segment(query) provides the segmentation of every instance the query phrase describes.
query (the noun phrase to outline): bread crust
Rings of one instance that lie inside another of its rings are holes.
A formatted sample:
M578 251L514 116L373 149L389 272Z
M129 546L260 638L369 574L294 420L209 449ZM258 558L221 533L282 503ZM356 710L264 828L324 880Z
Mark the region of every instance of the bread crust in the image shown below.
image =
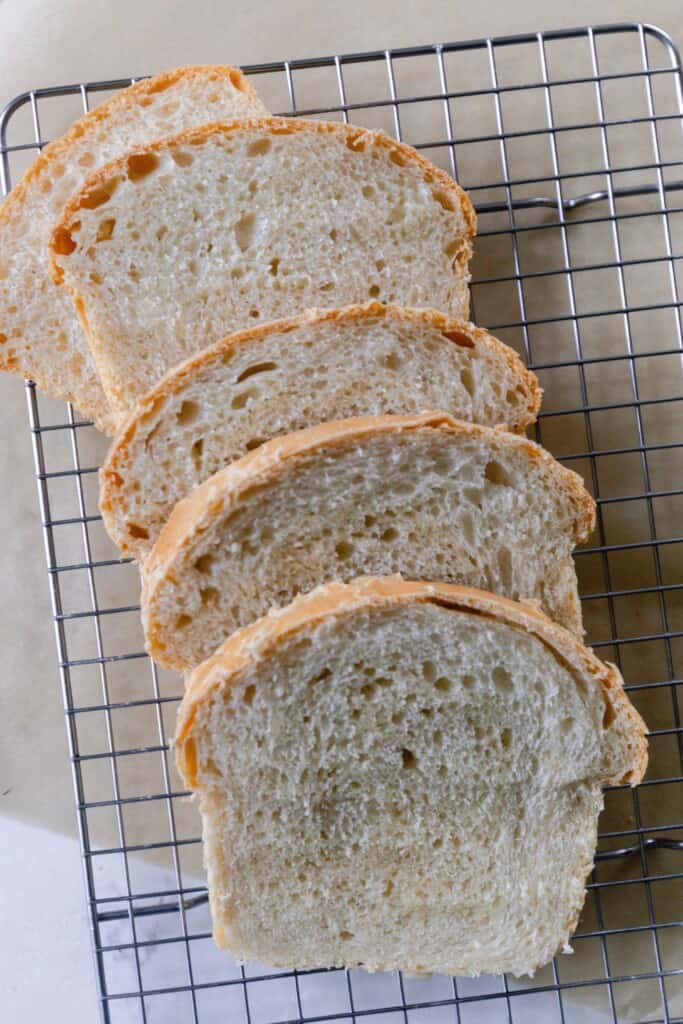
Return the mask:
M300 315L261 324L225 337L172 369L144 396L122 426L110 449L100 472L100 507L108 532L122 551L136 555L127 532L120 526L125 514L125 484L118 471L130 457L130 450L159 407L172 397L178 395L197 373L214 362L219 363L241 346L246 347L271 335L293 332L300 328L330 323L340 324L383 319L423 326L441 334L446 344L466 344L461 338L468 339L470 344L487 346L502 357L523 386L527 398L526 407L517 422L508 426L515 432L523 432L528 425L534 422L541 405L542 391L536 375L526 368L515 351L481 328L430 308L412 308L373 302L336 309L310 309Z
M476 233L476 214L467 193L444 171L429 162L414 149L393 139L384 133L342 123L273 117L263 117L210 123L136 148L92 173L64 208L61 219L54 229L49 248L51 274L55 283L65 285L75 300L78 296L77 290L63 281L63 272L59 263L60 245L66 237L72 240L70 232L78 218L79 210L100 204L92 201L106 191L107 185L127 176L127 164L131 157L143 157L184 145L202 145L215 136L229 135L242 131L249 132L260 131L265 134L276 135L304 133L335 136L343 141L351 151L358 151L369 146L376 146L389 152L401 166L415 168L426 182L441 191L441 201L447 198L453 204L450 209L460 208L466 229L460 241L461 245L453 260L464 272L471 255L471 240Z
M606 732L613 723L631 742L626 767L622 757L604 765L603 785L624 784L637 785L643 777L647 766L647 744L645 724L625 693L621 676L616 666L602 662L573 635L532 606L475 589L447 583L408 581L399 576L361 578L349 583L335 582L323 585L297 599L284 609L275 611L235 633L209 658L186 677L186 691L178 711L175 748L178 767L188 787L198 789L196 748L193 732L197 710L220 687L233 685L242 671L275 653L279 644L293 635L313 628L323 620L348 615L364 608L428 602L490 618L537 638L564 666L574 677L578 687L584 691L591 686L600 685L605 706Z
M0 207L0 227L9 219L12 211L18 205L25 201L29 185L61 158L68 156L69 148L74 141L91 132L94 126L108 119L111 114L130 106L135 106L141 98L163 91L184 77L193 78L207 77L217 81L228 78L235 87L246 94L256 104L263 106L252 85L240 70L229 65L185 65L139 81L121 90L76 121L66 133L45 146Z
M95 127L107 121L111 115L136 105L145 97L164 91L182 78L191 78L221 81L229 80L233 86L248 97L255 106L267 112L251 84L241 71L229 65L189 65L180 67L137 82L119 92L76 121L64 135L45 146L0 207L0 245L1 249L3 227L22 212L35 183L44 177L49 177L55 164L68 160L74 142L92 133ZM0 345L0 370L26 377L30 376L41 389L50 394L55 393L47 375L41 372L40 365L28 365L22 360L22 347ZM116 423L103 394L92 396L90 402L76 401L83 412L94 417L98 427L106 433L113 434L116 429Z
M432 411L410 416L367 416L326 423L273 439L212 476L176 505L144 564L143 606L169 571L173 562L192 542L197 533L203 532L207 521L248 494L264 486L285 469L289 461L322 448L354 441L379 434L410 432L426 428L439 429L466 437L486 438L491 444L521 448L533 460L541 463L552 476L557 487L562 488L575 510L573 537L575 544L585 540L593 528L595 519L595 504L578 475L562 466L547 452L534 442L513 433L458 421L445 413ZM147 638L154 654L153 635Z

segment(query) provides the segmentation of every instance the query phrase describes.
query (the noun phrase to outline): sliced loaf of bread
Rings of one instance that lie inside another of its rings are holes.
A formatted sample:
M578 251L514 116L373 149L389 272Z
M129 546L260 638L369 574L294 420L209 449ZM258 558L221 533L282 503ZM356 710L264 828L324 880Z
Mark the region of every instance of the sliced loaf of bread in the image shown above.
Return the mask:
M144 560L177 501L214 473L268 439L326 421L367 414L417 413L426 409L441 409L463 420L520 431L535 419L542 396L537 381L512 350L484 331L432 310L406 309L374 303L340 310L310 312L291 319L265 324L227 338L175 368L141 400L114 443L101 472L100 508L109 534L123 552Z
M433 306L458 317L467 317L469 244L475 229L475 214L464 192L446 174L386 135L342 124L273 118L211 125L133 151L94 174L68 204L51 242L53 276L69 288L86 331L110 403L120 424L136 402L170 368L233 331L317 306L337 307L376 298L404 305Z
M176 506L143 567L142 615L149 652L163 665L185 669L201 662L234 630L329 580L398 573L413 579L439 579L476 586L516 599L535 600L554 620L581 634L581 619L572 549L593 528L594 504L577 475L563 467L537 445L517 435L455 420L440 412L416 416L367 417L328 423L272 440L210 478Z
M107 100L74 124L66 135L46 146L0 208L0 368L34 380L48 394L72 402L83 414L94 419L100 428L112 434L115 427L86 341L69 297L49 280L47 244L66 201L82 184L90 172L130 148L208 121L229 118L262 116L268 113L241 72L229 66L199 66L181 68L138 82Z
M648 762L644 725L625 695L617 668L602 663L570 635L531 609L481 592L447 585L368 579L347 585L329 584L236 634L192 674L178 716L176 756L187 785L199 794L215 941L241 960L256 959L278 967L362 966L367 969L458 974L500 973L531 974L567 946L584 901L586 876L592 868L602 785L639 782Z

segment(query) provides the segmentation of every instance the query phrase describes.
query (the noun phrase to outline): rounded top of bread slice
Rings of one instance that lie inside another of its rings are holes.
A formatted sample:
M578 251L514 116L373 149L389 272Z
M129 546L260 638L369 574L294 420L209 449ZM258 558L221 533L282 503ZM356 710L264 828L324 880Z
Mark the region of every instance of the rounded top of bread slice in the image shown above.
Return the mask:
M373 578L367 577L347 583L332 582L298 598L286 608L274 611L229 637L218 650L186 677L186 690L178 712L175 747L178 766L188 786L195 789L198 784L196 723L198 710L218 698L225 689L235 685L247 669L262 668L261 685L268 686L268 661L279 656L291 640L307 636L314 640L317 627L341 617L352 616L363 610L403 604L432 603L463 614L492 619L517 632L533 637L572 675L580 692L600 690L604 704L603 725L604 775L602 784L637 784L643 777L647 764L646 727L624 692L622 679L616 667L602 662L574 636L533 607L479 590L444 583L408 581L398 577Z
M263 117L209 125L134 150L92 175L67 205L50 243L52 275L69 290L86 330L109 401L121 423L137 401L170 368L229 333L253 323L294 315L311 306L337 307L376 298L403 305L436 306L462 318L468 313L468 264L476 218L467 194L442 170L430 164L414 150L381 134L345 124Z
M175 503L203 480L266 440L319 423L364 414L418 413L429 408L440 408L459 419L521 431L535 419L542 398L538 382L514 351L480 328L434 310L404 308L375 302L334 310L311 310L294 317L265 324L228 336L168 372L141 400L113 443L101 472L100 506L108 532L122 550L141 561L149 552Z
M47 249L50 233L65 204L94 168L136 145L217 117L262 116L268 112L241 71L228 65L183 66L139 81L115 94L78 119L64 135L46 145L0 207L0 368L33 379L44 392L72 402L83 413L94 418L98 426L112 433L115 427L85 338L69 298L50 286Z
M177 504L143 566L142 617L149 652L166 667L191 668L209 655L227 634L328 580L400 573L413 579L440 579L539 602L548 615L580 635L583 629L571 548L593 527L594 504L577 475L561 466L539 446L518 435L457 421L442 412L409 416L362 417L321 425L273 439L210 478Z
M225 140L232 135L254 133L264 137L308 134L334 138L343 143L352 155L369 151L382 153L387 162L398 166L415 175L434 189L433 198L443 208L460 214L459 232L455 239L470 240L476 233L476 213L466 192L444 171L421 156L417 150L383 133L345 123L268 116L261 118L252 117L218 123L206 124L131 150L91 174L78 192L66 203L60 220L54 227L50 244L53 277L60 284L63 276L58 257L68 257L78 246L79 213L107 204L122 180L139 181L157 171L159 158L166 154L173 155L180 166L188 166L190 162L182 152L183 147L201 147L216 139ZM254 156L259 155L256 141Z
M520 451L543 477L548 487L561 492L571 510L572 538L574 543L581 543L593 530L595 519L595 503L586 490L579 475L563 466L540 445L520 436L460 421L443 412L429 411L411 416L392 415L356 417L341 421L324 423L269 441L212 476L176 505L144 565L144 573L148 586L164 573L166 564L174 559L182 548L190 547L193 536L204 533L208 523L221 516L226 517L241 498L268 484L273 478L286 472L302 456L387 434L401 434L431 429L462 436L485 439L494 454L496 449Z

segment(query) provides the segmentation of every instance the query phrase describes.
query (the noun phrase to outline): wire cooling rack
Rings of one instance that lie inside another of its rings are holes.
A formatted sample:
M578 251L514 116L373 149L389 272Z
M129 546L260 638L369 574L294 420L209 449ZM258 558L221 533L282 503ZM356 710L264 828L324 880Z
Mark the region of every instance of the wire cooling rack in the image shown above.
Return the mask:
M104 440L72 411L26 385L103 1021L243 1024L314 1021L440 1024L683 1020L683 763L679 692L683 678L683 336L679 290L683 255L683 159L681 70L678 52L665 33L648 25L624 24L246 67L269 109L378 126L415 145L468 187L479 213L472 315L523 354L546 390L537 437L563 461L582 473L598 502L600 524L577 560L589 642L622 667L630 694L650 725L650 768L639 789L611 788L606 794L597 861L571 956L561 956L532 980L419 978L337 971L278 972L261 965L236 966L211 940L196 813L175 772L168 745L181 686L179 679L156 670L144 653L138 617L138 579L134 565L117 557L97 514L97 468L104 451ZM0 120L0 183L5 194L43 143L106 93L130 83L127 79L35 90L11 101Z

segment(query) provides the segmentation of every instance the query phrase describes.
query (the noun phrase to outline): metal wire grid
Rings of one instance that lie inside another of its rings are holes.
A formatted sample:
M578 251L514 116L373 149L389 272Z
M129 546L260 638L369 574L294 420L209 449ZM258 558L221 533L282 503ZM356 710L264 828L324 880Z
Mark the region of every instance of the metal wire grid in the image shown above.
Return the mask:
M648 25L625 24L246 67L270 108L384 127L450 170L472 194L480 220L472 295L476 317L524 354L547 391L537 438L584 475L598 502L599 524L591 545L577 553L589 641L622 667L632 697L650 724L651 766L646 781L634 792L618 786L607 792L597 863L571 958L561 957L531 980L418 978L336 971L271 971L259 964L240 968L214 950L199 863L197 825L167 749L181 684L157 670L144 654L139 628L135 569L117 557L97 515L97 465L104 449L92 425L26 386L103 1021L293 1022L372 1020L386 1022L683 1021L683 756L679 698L683 629L682 581L683 330L679 292L683 239L683 208L673 203L681 191L683 97L679 54L666 34ZM0 119L0 182L4 193L47 138L50 117L59 129L97 94L129 84L129 79L36 90L12 100Z

